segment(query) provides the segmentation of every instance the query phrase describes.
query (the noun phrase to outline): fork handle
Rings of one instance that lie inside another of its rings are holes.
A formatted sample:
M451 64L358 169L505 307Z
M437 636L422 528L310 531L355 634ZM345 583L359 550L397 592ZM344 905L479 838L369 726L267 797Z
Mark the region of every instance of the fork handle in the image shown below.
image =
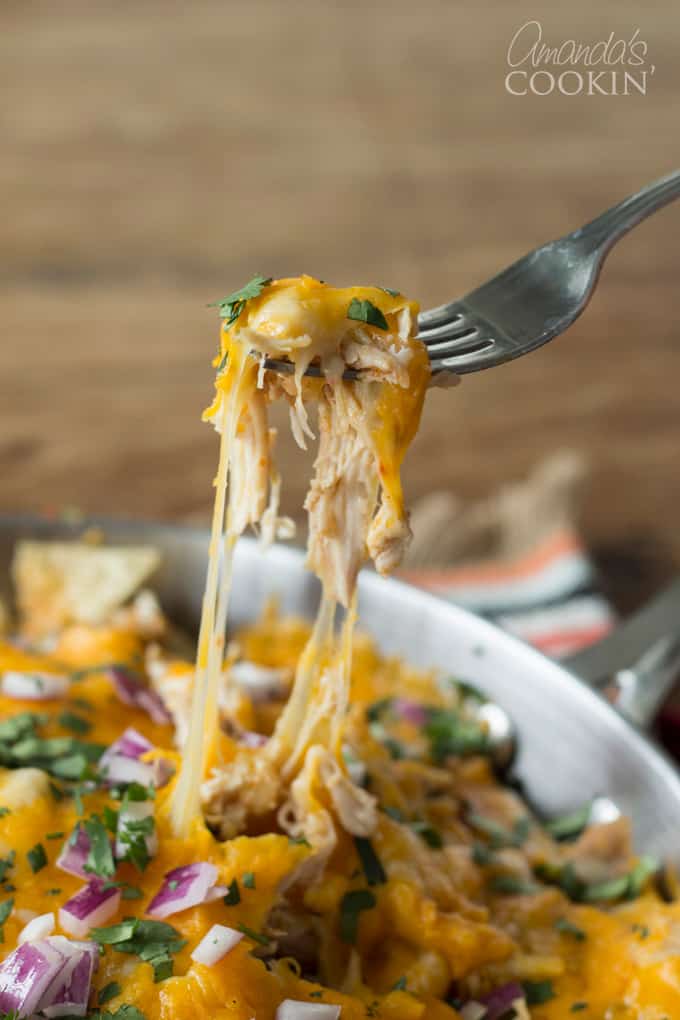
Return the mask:
M645 187L612 207L585 225L572 235L574 239L586 241L594 250L601 249L603 255L624 235L640 222L662 207L680 196L680 170L676 170Z

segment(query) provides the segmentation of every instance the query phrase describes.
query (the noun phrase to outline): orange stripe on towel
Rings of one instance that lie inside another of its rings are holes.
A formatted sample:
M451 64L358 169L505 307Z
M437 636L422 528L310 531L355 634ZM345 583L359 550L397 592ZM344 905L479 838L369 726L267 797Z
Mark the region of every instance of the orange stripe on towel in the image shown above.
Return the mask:
M564 630L542 635L527 635L524 639L534 647L548 655L564 654L569 651L586 647L603 637L611 631L613 625L608 622L602 622L591 626Z
M494 562L440 569L407 569L399 573L400 578L410 583L433 590L444 589L452 585L499 584L525 578L541 571L552 562L571 554L583 554L583 545L576 533L569 529L563 529L553 533L527 555L507 562Z

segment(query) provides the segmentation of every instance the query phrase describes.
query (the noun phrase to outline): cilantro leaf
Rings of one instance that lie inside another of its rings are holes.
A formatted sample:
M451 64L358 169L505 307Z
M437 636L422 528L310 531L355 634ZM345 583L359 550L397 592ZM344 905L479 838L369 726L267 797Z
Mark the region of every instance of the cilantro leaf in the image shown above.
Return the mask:
M371 842L368 838L356 836L354 841L368 885L373 886L383 884L388 880L380 860L373 847Z
M0 903L0 943L4 941L4 924L10 915L14 905L14 900L11 898Z
M119 995L121 991L121 985L116 981L111 981L104 986L99 992L98 999L98 1004L102 1005Z
M272 282L272 278L266 278L257 274L243 287L224 298L210 303L207 307L218 307L220 316L227 321L227 326L231 326L240 316L248 300L259 296L264 288Z
M252 889L256 889L255 881L255 877L253 872L247 872L242 875L242 881L245 888Z
M545 1003L555 997L555 994L551 980L545 980L536 982L526 981L523 984L526 1001L528 1005L536 1005Z
M371 909L376 906L376 899L373 893L366 889L348 891L343 897L340 904L340 936L343 942L353 945L356 941L360 913L365 910Z
M5 806L0 806L0 818L4 817L9 814L11 813L11 809Z
M59 725L78 735L86 735L92 728L92 723L83 717L69 711L63 711L58 718Z
M570 935L578 941L584 941L587 937L586 932L568 919L563 917L556 919L555 926L556 930L564 934Z
M545 828L552 837L559 841L574 839L578 837L586 827L590 818L593 803L589 801L587 803L575 810L546 823Z
M237 880L233 879L228 888L227 894L223 898L223 904L230 906L239 904L241 899L239 886Z
M383 330L388 330L388 323L382 311L370 301L353 298L350 303L347 312L347 318L353 320L367 323Z
M115 864L111 844L107 830L99 816L94 814L82 824L89 840L89 850L84 865L84 870L103 878L111 878L115 873Z
M270 941L269 937L261 933L255 931L242 923L239 923L238 928L245 935L262 945L269 945Z
M26 855L31 869L34 874L38 872L47 865L48 861L46 853L41 843L38 843L28 851Z

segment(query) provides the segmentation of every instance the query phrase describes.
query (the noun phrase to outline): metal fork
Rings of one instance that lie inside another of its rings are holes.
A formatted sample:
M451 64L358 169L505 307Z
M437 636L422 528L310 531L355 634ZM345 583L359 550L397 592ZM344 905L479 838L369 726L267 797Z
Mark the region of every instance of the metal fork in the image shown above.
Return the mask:
M433 374L444 372L466 374L495 366L529 353L565 331L583 311L594 291L603 262L614 244L635 226L658 209L680 196L680 170L676 170L622 201L579 229L534 250L461 299L421 313L418 318L419 337L427 347ZM290 362L269 360L266 366L281 371L292 371ZM347 369L343 377L356 380L360 373ZM311 365L307 374L320 375L319 366Z

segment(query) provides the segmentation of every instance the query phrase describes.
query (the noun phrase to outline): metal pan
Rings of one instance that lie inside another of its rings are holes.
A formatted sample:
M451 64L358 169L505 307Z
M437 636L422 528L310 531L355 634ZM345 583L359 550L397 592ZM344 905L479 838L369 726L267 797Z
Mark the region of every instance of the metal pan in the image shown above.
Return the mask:
M633 820L636 848L680 862L680 774L650 739L576 675L469 612L402 583L365 572L360 579L360 626L373 636L384 653L402 656L417 667L434 667L478 685L511 715L520 736L516 770L537 809L549 814L566 811L597 795L607 794ZM163 563L154 585L168 613L175 620L195 628L198 620L206 568L208 536L203 530L144 522L93 520L86 523L100 527L109 543L152 543L163 553ZM302 552L277 545L264 554L253 540L243 539L236 548L231 624L235 628L257 617L267 596L278 593L283 611L312 616L318 600L317 581L304 569ZM617 672L646 650L652 656L644 687L653 687L657 701L663 685L658 679L663 671L654 666L656 649L680 623L680 584L604 644L574 660L586 678L597 682ZM28 517L0 517L0 576L5 578L15 542L20 538L69 538L81 534L83 527ZM639 699L632 697L637 712Z

